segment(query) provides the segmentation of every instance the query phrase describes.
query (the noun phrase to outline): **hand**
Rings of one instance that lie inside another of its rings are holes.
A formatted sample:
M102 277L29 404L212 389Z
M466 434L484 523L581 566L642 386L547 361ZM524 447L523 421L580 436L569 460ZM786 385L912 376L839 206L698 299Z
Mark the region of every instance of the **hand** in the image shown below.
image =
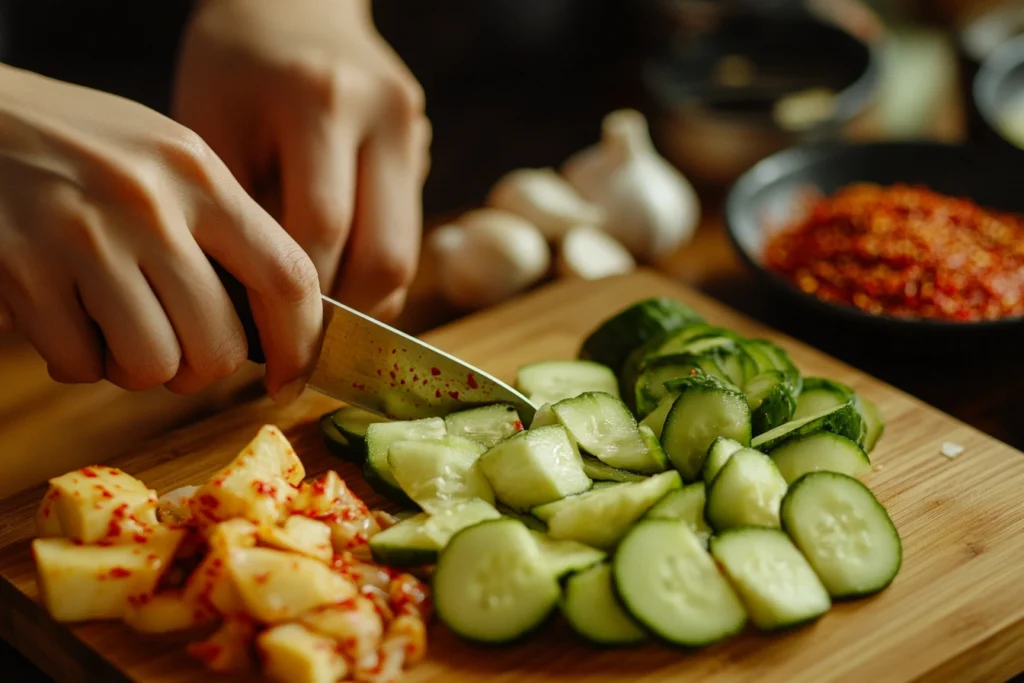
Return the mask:
M185 36L175 89L174 116L204 137L248 191L259 197L266 183L282 203L282 224L314 260L324 292L381 320L393 318L401 309L416 269L421 237L421 191L428 164L430 128L424 113L423 90L372 26L367 0L207 0L197 11Z
M247 348L240 322L207 256L212 257L246 287L267 359L267 389L283 400L297 394L315 358L323 314L314 267L297 243L240 187L222 162L195 133L157 113L128 100L0 66L0 303L0 313L31 341L48 364L50 374L61 382L94 382L104 378L128 390L139 390L163 384L177 392L194 392L234 372L246 360Z

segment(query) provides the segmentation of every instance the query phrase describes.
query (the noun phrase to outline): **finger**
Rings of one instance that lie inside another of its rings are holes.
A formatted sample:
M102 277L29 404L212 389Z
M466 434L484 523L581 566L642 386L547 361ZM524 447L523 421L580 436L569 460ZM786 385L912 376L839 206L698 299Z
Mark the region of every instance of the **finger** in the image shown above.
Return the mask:
M188 238L158 253L144 255L141 261L142 271L162 304L174 330L182 355L177 374L165 385L173 392L186 394L200 391L213 382L233 374L246 360L247 347L242 325L225 291L206 257L187 231L182 231Z
M302 249L233 179L225 175L215 186L217 211L199 217L193 232L201 249L245 286L267 363L266 382L268 393L280 400L287 400L289 392L296 396L312 371L319 347L323 312L317 274L312 262Z
M358 129L354 123L318 115L281 131L280 170L282 178L283 226L307 253L317 269L322 291L330 291L336 275L341 252L349 234L354 211Z
M106 343L106 377L112 383L130 391L147 389L167 383L177 373L181 358L181 350L174 332L161 303L135 262L125 258L115 262L97 262L79 281L82 302L87 312L100 328Z
M422 231L421 191L422 187L422 146L414 135L405 139L376 137L367 142L360 157L356 210L353 232L348 243L344 269L335 293L339 300L367 314L382 320L394 319L404 306L406 293L416 271Z

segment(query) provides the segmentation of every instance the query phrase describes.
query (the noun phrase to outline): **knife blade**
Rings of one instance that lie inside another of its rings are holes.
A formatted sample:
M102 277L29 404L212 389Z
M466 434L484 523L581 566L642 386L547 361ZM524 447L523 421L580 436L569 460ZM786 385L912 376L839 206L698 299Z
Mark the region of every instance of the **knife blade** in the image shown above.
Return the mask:
M521 420L528 426L537 410L524 395L488 373L429 344L322 295L324 307L324 334L319 358L307 386L340 401L392 419L406 420L442 416L457 410L497 403L510 403L516 408ZM249 346L249 359L259 364L265 361L245 289L234 277L216 263L212 262L241 320Z

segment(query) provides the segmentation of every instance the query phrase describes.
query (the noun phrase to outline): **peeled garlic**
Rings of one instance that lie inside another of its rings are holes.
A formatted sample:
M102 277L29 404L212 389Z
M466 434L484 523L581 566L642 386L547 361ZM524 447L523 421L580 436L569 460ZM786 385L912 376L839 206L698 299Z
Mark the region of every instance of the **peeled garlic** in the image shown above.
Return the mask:
M672 254L692 237L700 218L699 200L692 186L681 173L657 153L651 140L646 120L640 112L633 110L620 110L608 114L603 120L601 142L570 157L562 167L562 174L584 198L604 208L607 214L603 229L618 240L640 260L651 262Z
M558 241L568 230L581 225L600 226L605 220L605 210L583 199L569 183L550 168L525 168L511 171L498 180L489 193L486 204L490 207L512 212L535 224L549 241Z
M636 266L634 259L628 250L607 233L589 226L582 226L570 230L561 242L557 265L559 276L593 280L631 272Z
M544 277L549 270L551 259L549 246L539 229L524 219L512 213L496 209L477 209L464 214L450 224L441 226L429 235L427 245L435 258L440 289L445 300L451 305L470 310L481 308L501 302L528 288Z

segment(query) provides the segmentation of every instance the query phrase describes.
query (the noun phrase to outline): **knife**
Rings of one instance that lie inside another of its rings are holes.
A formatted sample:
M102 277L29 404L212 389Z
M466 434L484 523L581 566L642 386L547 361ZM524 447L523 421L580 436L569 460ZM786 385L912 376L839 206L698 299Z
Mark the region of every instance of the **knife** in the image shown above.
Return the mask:
M392 419L405 420L442 416L457 410L497 403L509 403L515 407L522 422L528 425L533 419L536 409L524 395L491 375L441 350L322 295L324 307L324 331L322 345L316 366L307 386L340 401ZM249 348L249 360L262 364L265 359L244 286L233 276L211 259L243 325Z

